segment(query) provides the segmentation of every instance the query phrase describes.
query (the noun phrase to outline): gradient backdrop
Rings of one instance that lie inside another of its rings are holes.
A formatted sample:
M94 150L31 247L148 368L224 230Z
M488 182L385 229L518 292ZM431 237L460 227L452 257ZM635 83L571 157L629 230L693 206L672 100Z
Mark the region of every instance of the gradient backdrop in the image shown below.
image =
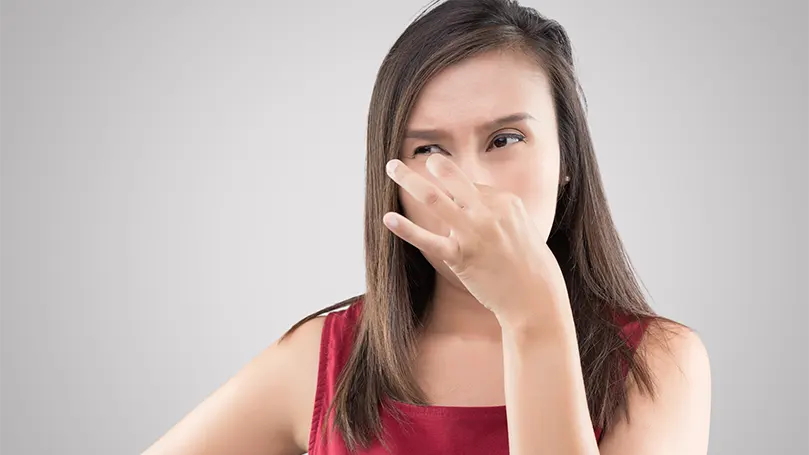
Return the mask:
M362 239L365 117L376 70L389 47L426 1L47 1L2 2L2 340L2 454L138 454L303 315L364 290ZM714 384L711 454L809 454L809 400L807 396L808 222L808 72L807 1L544 1L524 2L561 22L571 35L590 109L590 122L613 213L631 256L660 313L687 323L700 333L711 355Z

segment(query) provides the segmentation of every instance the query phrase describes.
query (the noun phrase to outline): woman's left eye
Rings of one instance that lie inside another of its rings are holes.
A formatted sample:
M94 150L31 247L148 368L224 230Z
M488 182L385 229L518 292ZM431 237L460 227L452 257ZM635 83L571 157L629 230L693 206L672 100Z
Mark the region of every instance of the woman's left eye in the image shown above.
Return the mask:
M522 134L511 133L509 134L502 134L497 136L491 143L497 147L495 148L500 148L504 147L510 143L525 141L525 138ZM510 139L513 142L509 142Z

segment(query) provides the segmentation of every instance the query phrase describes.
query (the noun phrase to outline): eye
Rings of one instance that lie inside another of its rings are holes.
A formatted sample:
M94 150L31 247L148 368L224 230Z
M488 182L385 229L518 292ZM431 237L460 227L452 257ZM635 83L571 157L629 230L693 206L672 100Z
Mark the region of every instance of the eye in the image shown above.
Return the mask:
M517 133L509 133L505 134L501 134L495 137L491 144L496 148L502 148L512 143L525 141L525 136ZM430 153L429 149L434 148L441 150L439 146L435 144L430 145L427 145L416 148L413 152L414 157L420 154ZM491 148L490 146L487 151Z
M414 156L425 153L429 153L426 151L434 147L438 149L439 149L437 145L433 144L429 145L427 145L419 147L414 150L413 155Z
M510 133L508 134L502 134L495 137L492 143L496 148L503 148L510 143L519 142L524 142L525 136L515 133ZM510 139L513 142L509 142Z

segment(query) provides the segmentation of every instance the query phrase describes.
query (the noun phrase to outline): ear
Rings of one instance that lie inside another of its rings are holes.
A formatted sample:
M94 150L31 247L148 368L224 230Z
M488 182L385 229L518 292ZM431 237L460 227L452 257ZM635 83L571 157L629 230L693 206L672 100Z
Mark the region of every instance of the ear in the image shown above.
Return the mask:
M564 162L560 162L559 171L559 187L561 188L566 186L570 182L571 178L568 166L566 166Z

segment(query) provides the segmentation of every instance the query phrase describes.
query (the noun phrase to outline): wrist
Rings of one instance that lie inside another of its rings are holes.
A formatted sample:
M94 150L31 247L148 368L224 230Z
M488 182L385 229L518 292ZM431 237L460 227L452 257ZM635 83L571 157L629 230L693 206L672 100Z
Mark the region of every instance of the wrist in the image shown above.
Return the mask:
M551 302L541 302L543 304L525 305L522 310L512 310L508 312L502 312L495 314L501 327L502 335L514 340L547 341L555 344L571 340L575 343L576 339L575 327L569 302L566 298Z

